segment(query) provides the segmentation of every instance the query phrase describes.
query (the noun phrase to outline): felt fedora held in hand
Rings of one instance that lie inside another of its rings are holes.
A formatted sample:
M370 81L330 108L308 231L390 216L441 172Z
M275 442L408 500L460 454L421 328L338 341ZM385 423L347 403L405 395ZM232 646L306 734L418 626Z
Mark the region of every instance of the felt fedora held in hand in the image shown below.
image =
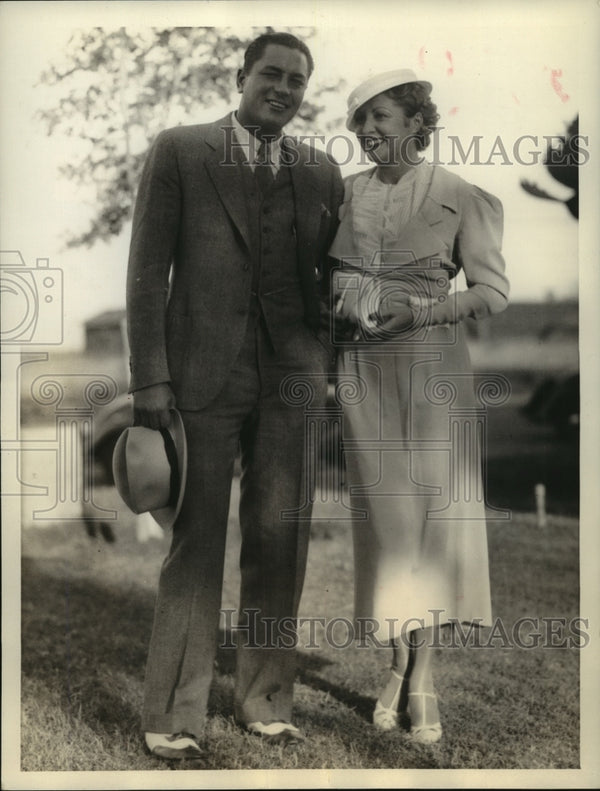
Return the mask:
M357 110L368 101L382 92L394 87L414 82L424 87L428 94L432 91L432 86L430 82L419 80L415 72L409 69L402 69L389 71L370 77L355 88L348 97L348 112L346 126L351 131L355 131L354 117Z
M136 514L149 512L162 528L167 529L173 525L182 505L187 471L187 446L182 418L177 410L171 410L171 423L168 429L155 430L139 426L130 427L124 430L117 441L113 454L113 471L116 488L127 506Z

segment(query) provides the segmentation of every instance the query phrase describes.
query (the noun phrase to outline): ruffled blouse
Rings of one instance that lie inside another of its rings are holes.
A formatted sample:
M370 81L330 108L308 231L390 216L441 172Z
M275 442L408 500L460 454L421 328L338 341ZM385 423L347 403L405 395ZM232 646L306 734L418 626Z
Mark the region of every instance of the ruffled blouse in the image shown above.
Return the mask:
M393 250L399 232L416 214L420 209L427 193L432 176L432 167L424 161L407 172L396 184L383 183L378 177L376 171L359 175L352 184L353 230L356 247L365 268L377 267L381 265L381 257L375 254L379 251Z

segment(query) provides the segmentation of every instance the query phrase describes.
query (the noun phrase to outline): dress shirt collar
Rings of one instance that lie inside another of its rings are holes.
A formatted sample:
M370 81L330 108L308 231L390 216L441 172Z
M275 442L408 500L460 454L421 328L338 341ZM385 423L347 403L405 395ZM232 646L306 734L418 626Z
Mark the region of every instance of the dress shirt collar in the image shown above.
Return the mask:
M238 142L242 148L247 159L251 166L254 171L255 161L261 141L253 135L245 128L241 125L237 118L236 112L232 112L231 116L232 124ZM277 174L281 165L281 148L282 134L277 139L268 142L271 150L271 167L275 176Z

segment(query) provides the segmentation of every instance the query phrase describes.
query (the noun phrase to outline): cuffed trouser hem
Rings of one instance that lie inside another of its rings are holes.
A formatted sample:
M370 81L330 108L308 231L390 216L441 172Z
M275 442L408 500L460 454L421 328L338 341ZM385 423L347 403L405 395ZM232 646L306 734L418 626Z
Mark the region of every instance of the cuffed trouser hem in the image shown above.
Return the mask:
M171 734L180 733L187 733L197 738L201 737L206 727L206 717L190 719L179 716L172 716L144 714L142 718L142 732L161 733Z

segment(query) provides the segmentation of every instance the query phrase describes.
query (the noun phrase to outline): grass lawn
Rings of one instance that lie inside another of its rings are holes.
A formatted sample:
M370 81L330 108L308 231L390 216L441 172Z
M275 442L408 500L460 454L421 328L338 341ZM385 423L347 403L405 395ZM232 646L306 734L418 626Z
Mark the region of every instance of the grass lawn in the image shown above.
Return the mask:
M205 741L207 752L206 769L537 768L577 768L579 764L579 657L577 649L508 647L498 640L493 648L437 648L435 675L445 736L438 747L410 746L399 732L381 735L370 724L371 712L390 657L386 649L326 646L307 648L308 634L301 629L294 717L310 738L295 752L266 746L234 725L232 703L234 650L220 648L209 707L211 718ZM158 571L169 539L137 543L133 530L120 526L116 544L88 538L81 524L55 524L44 529L27 527L23 532L22 598L22 770L168 770L173 766L145 754L140 731L143 674ZM494 613L509 629L521 616L570 619L578 615L578 523L570 517L550 517L546 530L536 528L534 516L516 514L510 523L489 522L489 533ZM322 520L314 524L301 615L320 615L330 619L352 616L353 560L349 526ZM223 606L235 608L237 602L239 542L235 518L230 521ZM342 629L335 638L341 644L348 633Z

